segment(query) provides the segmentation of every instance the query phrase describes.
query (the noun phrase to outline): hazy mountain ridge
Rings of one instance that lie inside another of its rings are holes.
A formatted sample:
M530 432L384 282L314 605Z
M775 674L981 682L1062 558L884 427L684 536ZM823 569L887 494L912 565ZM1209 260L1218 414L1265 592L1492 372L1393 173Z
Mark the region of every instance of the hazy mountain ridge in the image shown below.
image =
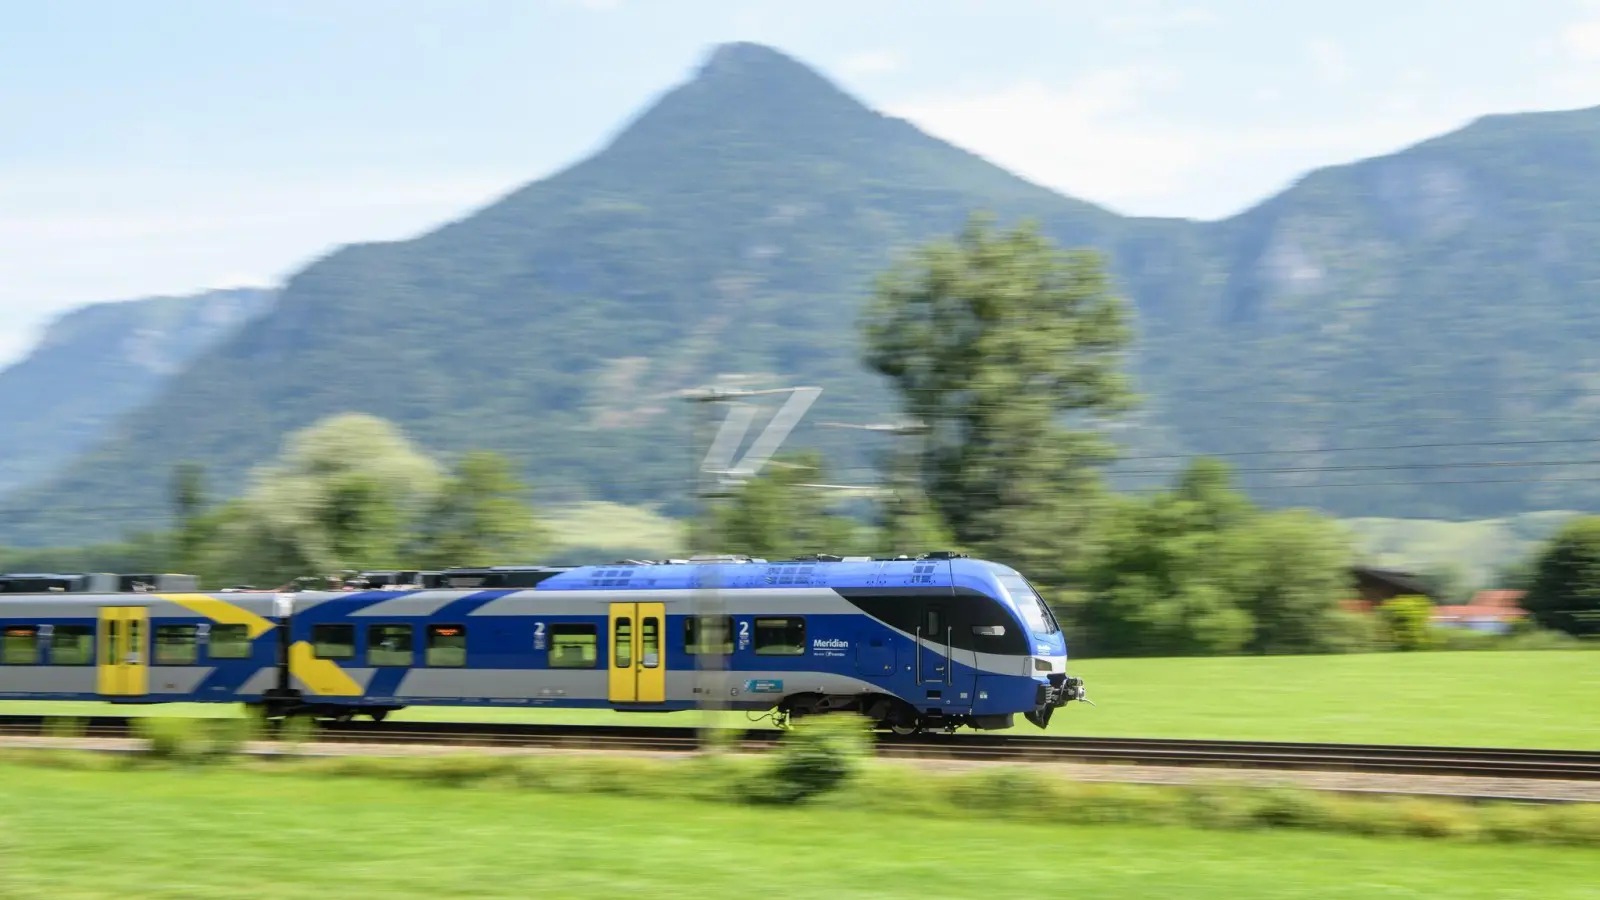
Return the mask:
M269 305L274 292L258 289L231 289L186 296L173 296L94 304L67 312L50 324L38 344L25 357L0 372L0 442L0 490L8 490L43 478L102 438L119 419L150 401L170 377Z
M770 49L741 43L718 48L694 77L663 95L594 156L414 240L343 247L295 275L271 312L196 358L154 401L55 478L6 500L0 542L79 539L154 521L167 468L179 458L203 459L230 489L250 464L272 455L282 434L324 415L354 408L393 419L436 450L491 446L515 456L550 500L670 501L682 495L691 469L687 410L673 394L725 372L766 373L773 384L821 384L825 395L793 439L829 450L841 481L866 481L878 443L814 424L885 415L888 397L857 363L856 314L875 274L914 243L951 233L973 208L1038 220L1060 243L1104 247L1139 312L1136 371L1149 403L1122 434L1135 458L1202 452L1245 455L1233 460L1266 503L1318 504L1348 516L1483 516L1594 502L1593 483L1524 484L1543 472L1583 473L1566 467L1492 468L1441 469L1448 462L1516 462L1584 451L1503 442L1534 438L1589 439L1587 412L1600 376L1584 349L1600 332L1594 266L1580 251L1597 228L1591 176L1600 162L1600 112L1496 116L1390 156L1315 171L1272 199L1221 223L1129 218L1043 189L864 106L809 69ZM1125 461L1120 486L1157 482L1178 459ZM112 495L136 512L115 521L92 499ZM1418 488L1420 480L1475 482Z

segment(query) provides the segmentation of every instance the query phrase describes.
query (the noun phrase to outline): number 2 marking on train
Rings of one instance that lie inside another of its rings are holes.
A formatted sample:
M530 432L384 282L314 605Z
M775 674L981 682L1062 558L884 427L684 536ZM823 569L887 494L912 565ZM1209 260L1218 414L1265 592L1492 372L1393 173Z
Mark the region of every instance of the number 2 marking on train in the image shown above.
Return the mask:
M535 622L534 643L534 649L539 650L545 649L545 622Z
M741 620L739 623L739 644L740 650L749 646L749 630L750 624L748 620Z

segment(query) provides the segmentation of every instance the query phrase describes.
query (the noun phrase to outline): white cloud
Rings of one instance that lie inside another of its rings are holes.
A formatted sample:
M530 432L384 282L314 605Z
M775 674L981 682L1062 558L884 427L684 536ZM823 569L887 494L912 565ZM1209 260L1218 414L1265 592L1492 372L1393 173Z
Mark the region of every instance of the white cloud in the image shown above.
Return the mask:
M1215 218L1238 212L1246 199L1269 196L1317 166L1386 153L1464 124L1471 117L1458 106L1405 104L1393 112L1376 105L1358 118L1315 121L1307 124L1266 116L1239 124L1187 125L1155 114L1161 95L1178 83L1177 73L1161 68L1135 67L1095 71L1062 88L1026 81L989 91L926 97L888 106L886 110L1040 184L1131 214Z
M1342 48L1334 41L1324 38L1319 38L1311 41L1308 50L1310 60L1319 80L1326 85L1335 86L1348 82L1353 72Z
M1545 87L1563 106L1590 106L1600 101L1600 2L1589 0L1580 4L1580 16L1560 26L1547 47L1547 57L1554 66L1545 79Z
M1563 26L1559 34L1560 43L1571 58L1584 61L1600 59L1600 16L1591 8L1589 14L1584 17Z
M902 65L900 57L892 51L874 51L854 55L844 60L839 67L839 71L846 76L863 76L889 73L898 70Z
M1215 23L1217 17L1209 10L1191 6L1175 7L1164 3L1147 0L1123 0L1107 5L1097 21L1102 29L1123 37L1152 35L1162 32Z

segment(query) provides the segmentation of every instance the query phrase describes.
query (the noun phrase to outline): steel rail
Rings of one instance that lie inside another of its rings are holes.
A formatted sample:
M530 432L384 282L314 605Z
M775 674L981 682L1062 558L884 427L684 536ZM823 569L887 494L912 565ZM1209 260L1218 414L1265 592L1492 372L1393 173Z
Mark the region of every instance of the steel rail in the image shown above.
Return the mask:
M879 735L874 749L885 757L1043 762L1104 763L1131 765L1358 772L1527 779L1600 780L1600 752L1541 749L1200 740L934 733L909 736ZM651 726L566 726L492 723L386 722L355 721L344 723L319 723L307 739L314 744L398 744L470 747L695 752L699 745L698 729ZM60 735L91 738L133 737L132 717L102 716L77 719L77 727ZM0 716L0 736L42 736L52 733L49 723L61 717ZM744 729L737 737L739 749L757 751L775 747L784 732L772 729Z

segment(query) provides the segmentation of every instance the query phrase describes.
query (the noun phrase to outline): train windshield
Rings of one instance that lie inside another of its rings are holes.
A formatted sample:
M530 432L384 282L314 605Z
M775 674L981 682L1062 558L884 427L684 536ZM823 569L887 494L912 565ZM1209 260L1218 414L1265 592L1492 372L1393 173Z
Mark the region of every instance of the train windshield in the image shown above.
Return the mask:
M1002 574L997 577L1013 599L1025 622L1033 632L1043 634L1055 634L1059 628L1046 604L1020 575Z

